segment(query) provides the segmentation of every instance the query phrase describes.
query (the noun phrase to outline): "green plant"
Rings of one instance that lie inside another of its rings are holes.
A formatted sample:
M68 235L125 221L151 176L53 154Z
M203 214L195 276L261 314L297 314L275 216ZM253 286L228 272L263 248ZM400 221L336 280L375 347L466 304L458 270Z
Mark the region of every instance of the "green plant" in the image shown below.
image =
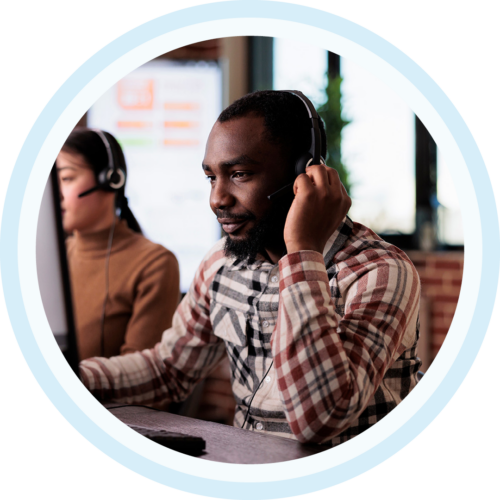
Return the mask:
M324 103L317 108L318 113L325 123L327 141L328 147L327 152L327 156L325 160L329 167L333 168L338 171L339 176L349 194L352 185L350 181L348 170L341 160L341 133L343 128L351 122L345 119L342 115L341 88L342 78L339 76L333 77L327 76L327 85L325 91L327 99Z

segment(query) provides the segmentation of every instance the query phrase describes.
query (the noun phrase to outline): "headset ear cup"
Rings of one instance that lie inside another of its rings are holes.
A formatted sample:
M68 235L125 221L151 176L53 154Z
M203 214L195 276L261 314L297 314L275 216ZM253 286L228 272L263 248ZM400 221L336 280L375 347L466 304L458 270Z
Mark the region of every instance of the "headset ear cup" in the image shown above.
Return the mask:
M109 166L100 171L97 177L97 180L99 188L103 190L109 190L109 186L107 181L110 170Z
M121 169L117 169L115 170L111 170L111 171L108 175L108 183L109 187L113 190L118 190L124 186L126 177L124 171Z
M300 156L296 162L295 167L295 173L296 177L305 172L308 164L312 158L312 156L308 151Z
M126 176L122 169L115 169L108 167L99 172L97 177L98 185L101 190L113 192L119 190L125 184Z

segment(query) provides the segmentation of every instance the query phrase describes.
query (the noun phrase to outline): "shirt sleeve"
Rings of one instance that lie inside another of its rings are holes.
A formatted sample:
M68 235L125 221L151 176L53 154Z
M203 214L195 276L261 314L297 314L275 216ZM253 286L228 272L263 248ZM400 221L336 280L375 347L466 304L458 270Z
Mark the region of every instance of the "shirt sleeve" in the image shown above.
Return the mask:
M168 250L164 249L161 253L153 258L145 267L142 272L135 293L132 313L127 325L123 344L120 349L121 355L143 350L154 345L160 341L164 331L172 326L172 318L179 301L179 268L176 257Z
M108 359L99 357L85 360L80 363L80 375L83 383L98 400L105 401L111 400L128 404L152 404L161 405L167 402L184 400L189 394L199 380L205 377L224 355L225 349L224 343L213 334L209 313L210 309L209 288L215 266L212 258L202 262L188 293L178 307L174 315L172 327L164 332L161 340L154 348Z
M294 435L301 442L325 442L347 429L369 403L390 365L405 348L405 333L410 329L415 331L418 313L420 289L418 274L410 261L397 254L373 251L357 257L339 272L337 282L347 283L342 290L345 308L343 317L335 312L327 273L322 255L313 251L299 251L286 256L280 262L280 299L277 326L272 339L272 348L279 389L288 422Z

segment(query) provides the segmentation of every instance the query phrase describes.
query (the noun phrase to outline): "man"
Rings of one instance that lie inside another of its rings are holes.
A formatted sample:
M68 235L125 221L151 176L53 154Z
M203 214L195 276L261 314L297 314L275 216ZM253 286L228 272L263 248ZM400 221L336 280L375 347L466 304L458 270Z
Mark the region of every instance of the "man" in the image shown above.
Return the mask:
M359 434L390 412L414 388L420 362L416 355L420 285L416 270L403 252L383 241L370 230L346 217L351 202L335 171L323 165L312 165L294 181L293 194L272 202L266 197L293 179L294 160L310 147L310 121L304 104L292 93L264 91L247 95L224 110L211 131L202 165L211 187L210 205L227 235L204 257L189 292L176 310L172 328L164 333L162 341L153 349L107 360L98 357L81 363L82 380L98 399L147 404L183 400L227 352L231 364L232 386L237 405L234 422L236 426L308 442L339 444Z

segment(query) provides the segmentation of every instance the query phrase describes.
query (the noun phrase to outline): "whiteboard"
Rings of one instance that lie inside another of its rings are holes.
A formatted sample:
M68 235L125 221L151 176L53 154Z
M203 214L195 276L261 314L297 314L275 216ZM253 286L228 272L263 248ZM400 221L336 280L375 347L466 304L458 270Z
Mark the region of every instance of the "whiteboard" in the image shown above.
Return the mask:
M126 191L130 207L140 224L146 237L153 241L161 244L173 252L179 261L181 276L181 291L186 292L203 257L220 237L220 227L209 206L210 186L206 179L201 167L208 135L222 109L222 70L215 62L180 62L161 60L148 63L132 72L107 91L89 110L87 121L89 127L97 127L113 133L123 148L128 168Z

